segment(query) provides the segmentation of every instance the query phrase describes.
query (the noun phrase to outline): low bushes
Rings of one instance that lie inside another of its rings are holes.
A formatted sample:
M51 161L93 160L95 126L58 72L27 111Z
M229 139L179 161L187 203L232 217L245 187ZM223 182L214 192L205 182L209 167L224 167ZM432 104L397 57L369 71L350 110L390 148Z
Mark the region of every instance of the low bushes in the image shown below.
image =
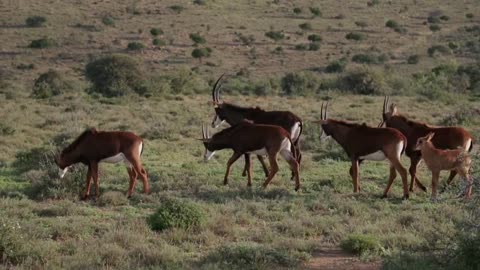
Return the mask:
M53 70L49 70L48 72L42 74L35 80L33 88L32 96L36 98L47 98L59 95L63 93L67 89L72 88L63 75L58 72Z
M350 234L341 244L341 248L346 251L354 254L361 255L373 254L379 252L381 247L380 243L378 239L371 235L357 234Z
M154 214L151 215L147 220L148 223L151 229L157 231L161 231L166 229L175 228L189 229L194 228L200 226L203 222L205 218L203 211L195 204L187 201L183 201L176 199L166 199L161 205Z

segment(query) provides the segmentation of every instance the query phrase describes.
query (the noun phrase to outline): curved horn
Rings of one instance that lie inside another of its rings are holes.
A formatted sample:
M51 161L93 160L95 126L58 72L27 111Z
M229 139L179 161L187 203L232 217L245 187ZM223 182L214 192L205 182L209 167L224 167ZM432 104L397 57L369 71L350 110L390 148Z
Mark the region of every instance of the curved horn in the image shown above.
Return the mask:
M202 139L206 139L205 132L205 124L202 124Z
M328 106L329 102L327 101L325 108L325 120L329 119L328 118Z
M205 138L210 139L209 129L207 125L206 127L206 135L207 137Z
M322 101L321 108L321 120L324 120L324 116L323 111L324 104Z
M218 85L220 81L225 74L225 73L221 75L217 80L214 85L212 89L212 98L215 103L218 103L219 101L218 90L221 86L221 85L217 88Z
M381 113L385 114L386 113L386 109L387 95L385 95L384 100L383 108L383 112Z

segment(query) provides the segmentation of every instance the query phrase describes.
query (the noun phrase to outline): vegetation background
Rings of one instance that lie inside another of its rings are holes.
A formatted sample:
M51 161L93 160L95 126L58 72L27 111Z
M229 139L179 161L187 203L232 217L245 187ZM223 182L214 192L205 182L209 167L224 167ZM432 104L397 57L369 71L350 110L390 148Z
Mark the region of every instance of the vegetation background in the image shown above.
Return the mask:
M357 265L371 269L479 269L480 250L478 181L474 190L475 198L466 202L455 198L463 184L458 179L441 196L441 202L431 204L428 193L415 192L409 201L402 202L400 180L396 180L390 199L379 199L387 180L388 164L379 162L366 162L360 170L362 193L353 195L347 158L334 141L319 142L320 129L309 121L318 119L321 101L331 100L331 117L376 125L380 122L383 96L389 93L401 112L412 119L436 125L458 125L467 128L476 138L480 138L480 6L478 1L388 1L384 0L354 1L213 0L117 1L33 1L23 0L0 3L0 210L0 263L4 269L113 269L267 269L271 268L352 269ZM241 174L242 160L235 165L229 186L221 186L228 152L222 152L208 164L202 161L203 146L198 142L202 123L209 123L213 116L210 94L211 85L223 72L227 74L221 98L245 106L258 106L270 110L292 110L306 121L302 144L304 159L301 169L302 190L296 194L285 164L266 191L259 188L264 176L255 160L255 185L250 190ZM85 181L86 169L80 165L63 180L59 179L51 157L88 127L95 127L102 130L130 130L145 138L144 163L150 176L152 195L144 196L138 184L136 196L128 200L125 196L128 178L124 165L101 165L101 199L81 202L79 196ZM421 164L420 180L429 187L430 175ZM474 177L478 180L480 161L475 147Z

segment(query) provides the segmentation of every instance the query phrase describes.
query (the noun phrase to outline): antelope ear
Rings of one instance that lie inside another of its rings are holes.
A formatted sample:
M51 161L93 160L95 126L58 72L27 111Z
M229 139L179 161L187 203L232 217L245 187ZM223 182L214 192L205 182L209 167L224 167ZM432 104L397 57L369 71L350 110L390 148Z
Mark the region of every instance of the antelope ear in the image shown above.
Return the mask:
M435 133L431 132L426 136L427 141L429 141L434 137Z
M392 116L397 114L397 105L393 103L390 105L390 112Z

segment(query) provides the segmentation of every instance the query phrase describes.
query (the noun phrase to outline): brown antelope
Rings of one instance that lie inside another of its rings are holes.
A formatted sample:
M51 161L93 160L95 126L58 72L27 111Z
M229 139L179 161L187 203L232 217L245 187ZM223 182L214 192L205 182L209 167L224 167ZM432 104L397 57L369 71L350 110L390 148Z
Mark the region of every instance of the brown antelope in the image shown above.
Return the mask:
M436 200L438 182L440 171L445 170L456 171L462 178L466 180L468 184L464 194L467 199L471 196L473 180L469 173L472 161L467 151L463 148L451 150L441 150L436 148L431 141L435 134L436 133L431 132L426 136L418 139L415 149L421 151L421 155L427 166L432 173L432 200Z
M272 125L260 125L245 121L239 123L221 131L215 134L210 138L207 126L202 126L202 140L205 147L204 161L210 160L216 151L224 149L232 149L234 152L227 163L227 168L224 180L224 185L227 185L231 167L236 160L243 155L252 153L259 155L267 155L270 163L270 171L263 185L265 189L269 183L278 171L277 157L279 153L288 163L294 175L295 183L295 190L298 191L300 187L299 174L299 165L292 151L292 143L289 133L281 127ZM252 186L251 179L251 169L250 158L246 159L247 166L248 186Z
M299 164L301 160L301 155L299 147L299 139L302 132L303 126L302 120L297 116L291 112L287 111L266 111L258 107L252 108L242 107L221 101L219 91L221 87L220 81L224 75L222 75L215 83L212 90L212 97L215 111L215 115L212 122L212 127L216 128L225 121L231 126L239 123L244 119L252 121L256 124L273 125L279 126L290 132L290 136L293 143L292 150L296 150L295 155ZM268 169L262 156L260 155L256 155L261 163L266 176L269 174ZM247 163L248 155L250 154L245 154L246 164L242 175L245 176L248 167ZM292 180L295 174L292 171Z
M436 134L432 141L433 145L437 148L444 150L449 149L455 149L461 147L471 152L473 145L473 138L468 131L460 127L437 127L428 125L424 123L413 121L398 113L397 106L392 103L389 107L389 97L386 96L384 100L383 112L382 114L383 120L380 124L379 127L384 124L388 127L399 130L407 139L406 155L409 157L411 162L409 170L411 176L410 191L413 191L415 184L423 190L426 191L425 187L419 180L416 174L417 167L421 159L421 152L415 149L415 145L420 137L423 137L432 132ZM451 170L449 177L447 181L447 186L451 183L457 173L457 170Z
M371 160L380 161L388 159L390 163L390 174L387 186L382 196L386 198L388 194L397 172L401 175L403 186L403 198L407 200L409 196L407 178L407 171L401 164L400 159L406 147L407 139L397 130L390 128L375 128L367 126L365 123L361 124L349 123L344 121L329 119L327 114L328 104L324 107L322 103L321 111L322 119L314 122L321 124L322 131L321 140L331 136L336 142L340 144L351 160L352 164L349 172L352 178L354 190L355 193L360 191L359 182L359 166L363 160Z
M55 157L55 161L61 170L60 176L62 179L71 166L76 163L82 163L88 166L86 189L82 199L88 199L91 185L93 177L97 198L99 195L98 166L100 162L114 163L123 162L126 164L130 180L127 196L130 197L133 192L137 176L140 175L142 179L145 193L149 193L149 186L147 174L141 163L140 158L143 151L143 140L136 135L130 132L110 132L98 131L93 128L85 131L73 142L62 151L59 155Z

